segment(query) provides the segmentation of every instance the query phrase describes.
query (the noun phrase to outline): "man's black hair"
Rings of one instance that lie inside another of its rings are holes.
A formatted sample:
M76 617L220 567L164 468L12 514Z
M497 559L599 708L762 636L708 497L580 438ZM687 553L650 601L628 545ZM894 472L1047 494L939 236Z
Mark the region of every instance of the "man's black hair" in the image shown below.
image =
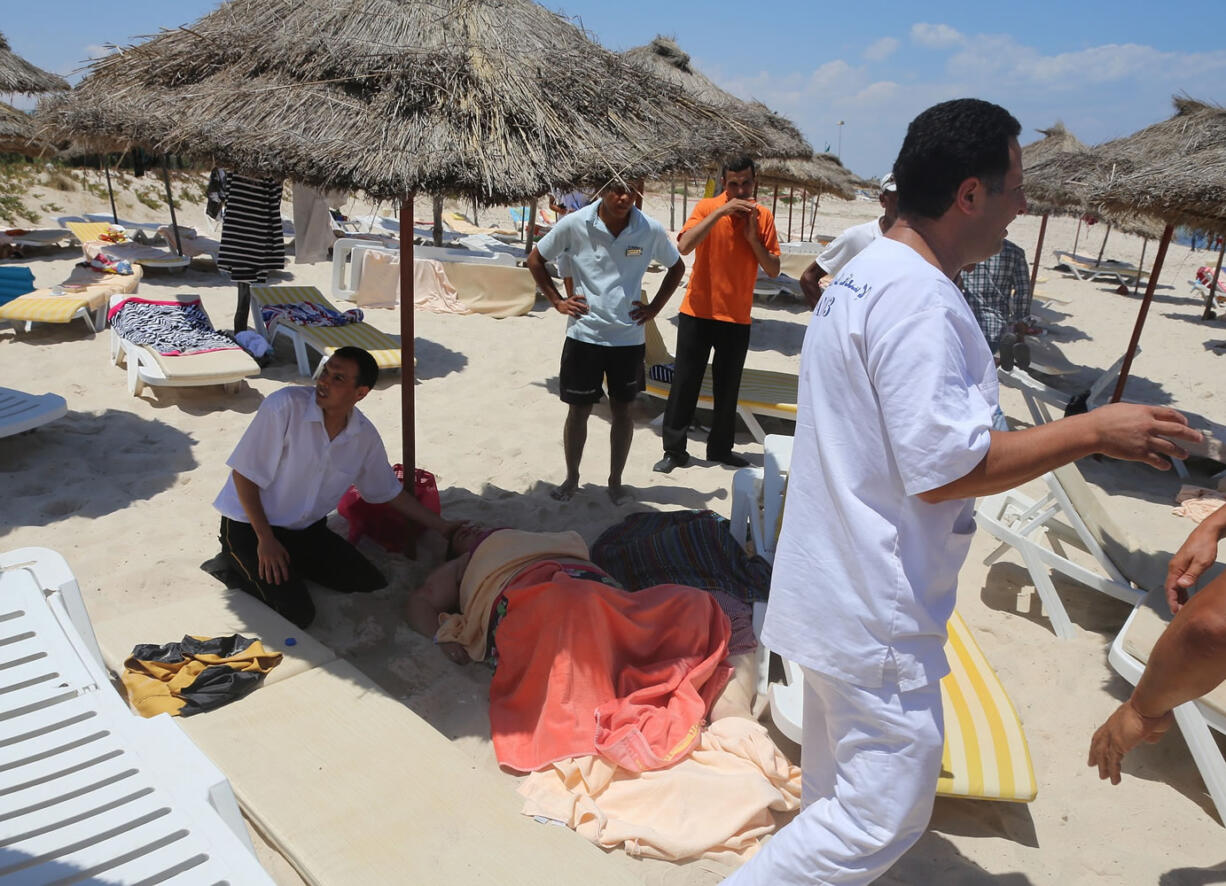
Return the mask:
M983 180L991 193L999 193L1010 164L1009 141L1020 134L1020 124L1007 110L995 104L977 99L957 99L934 105L917 116L910 124L893 168L898 193L899 215L936 219L952 205L961 182L973 177Z
M339 358L353 362L357 368L356 386L373 388L377 381L379 369L375 358L368 352L360 347L352 346L343 346L335 351L330 359Z
M726 177L727 172L740 172L748 169L755 178L756 176L756 166L753 158L746 154L730 156L724 162L722 166L721 177Z

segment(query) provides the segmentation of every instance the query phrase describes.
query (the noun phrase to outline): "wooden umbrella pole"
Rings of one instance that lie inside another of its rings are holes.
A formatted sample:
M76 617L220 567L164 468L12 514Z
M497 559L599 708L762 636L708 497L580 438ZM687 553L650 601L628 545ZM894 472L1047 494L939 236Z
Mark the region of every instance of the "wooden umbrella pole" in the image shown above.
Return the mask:
M1041 252L1048 220L1048 214L1044 213L1042 217L1034 255L1030 280L1030 288L1032 296L1036 285Z
M675 217L676 202L675 185L675 179L669 178L670 204L670 222L669 231L676 230Z
M113 224L118 225L118 220L116 206L111 178L109 171L109 158L104 158L101 162L105 172L108 194L112 211Z
M400 261L400 326L402 361L401 373L402 439L402 462L406 487L413 494L415 478L415 377L414 358L415 336L414 324L413 237L402 235ZM414 218L413 197L412 193L402 202L400 213L401 231L411 231Z
M794 203L794 187L790 187L788 197L789 202L788 207L788 216L787 239L789 242L791 241L793 209Z
M1082 224L1082 218L1079 217L1076 231L1073 251L1074 257L1076 254L1079 241L1079 237Z
M176 249L180 258L183 255L174 204L171 189L168 171L167 154L162 154L162 168L164 181L166 192L166 198L170 212L173 233Z
M1149 238L1144 236L1141 255L1138 264L1138 272L1134 282L1133 294L1135 297L1139 288L1140 280L1144 266L1144 260Z
M809 238L810 242L814 239L817 211L820 206L820 190L815 196L815 204L814 211L811 216Z
M1213 276L1209 282L1208 293L1205 304L1205 308L1201 320L1210 320L1213 313L1212 307L1214 303L1214 299L1217 288L1217 283L1223 263L1223 256L1226 251L1226 238L1223 238L1223 242L1220 248Z
M443 238L443 196L440 194L435 194L432 199L433 220L432 229L433 246L437 247L441 247Z
M530 211L526 224L527 231L525 245L525 255L531 254L535 239L536 218L539 204L539 197L532 200Z
M801 239L804 241L807 203L808 196L806 191L802 189L802 209L800 221L800 233Z
M1158 278L1175 227L1168 223L1163 232L1142 303L1140 307L1129 345L1121 368L1119 377L1110 402L1114 403L1120 401L1139 342L1140 335L1155 291Z
M1105 251L1105 247L1111 231L1111 224L1109 223L1106 229L1098 257L1095 263L1096 267L1100 265Z
M777 215L778 187L777 182L773 187L773 194L771 210L772 217Z
M687 221L689 217L688 208L688 185L689 181L688 177L683 182L683 192L682 196L683 200L683 216Z

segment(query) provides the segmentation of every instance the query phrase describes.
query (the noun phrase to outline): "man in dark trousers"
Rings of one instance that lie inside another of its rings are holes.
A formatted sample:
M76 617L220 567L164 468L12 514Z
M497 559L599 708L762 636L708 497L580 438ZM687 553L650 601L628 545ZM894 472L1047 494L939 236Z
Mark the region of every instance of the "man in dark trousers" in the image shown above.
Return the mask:
M688 464L687 433L692 421L709 356L715 351L711 368L715 411L707 441L706 459L734 467L744 467L748 462L732 451L739 386L749 342L753 291L759 268L774 278L780 271L779 245L773 217L768 209L754 201L755 167L752 158L744 156L727 161L723 169L724 192L699 202L680 233L677 246L682 255L696 251L688 289L680 309L674 372L663 421L663 457L653 469L664 474Z

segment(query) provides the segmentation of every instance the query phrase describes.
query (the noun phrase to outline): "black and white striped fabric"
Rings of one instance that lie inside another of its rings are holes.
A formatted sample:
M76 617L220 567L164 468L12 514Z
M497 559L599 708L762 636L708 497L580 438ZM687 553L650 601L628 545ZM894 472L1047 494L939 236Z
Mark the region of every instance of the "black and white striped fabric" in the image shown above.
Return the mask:
M243 283L266 283L269 272L284 268L284 251L281 214L282 183L278 180L257 178L231 173L226 176L226 196L220 248L217 264L220 269L227 272L233 281Z
M110 318L113 330L123 339L135 344L145 345L164 355L173 356L238 348L233 340L215 331L199 300L184 302L154 302L134 297L126 299L112 310Z

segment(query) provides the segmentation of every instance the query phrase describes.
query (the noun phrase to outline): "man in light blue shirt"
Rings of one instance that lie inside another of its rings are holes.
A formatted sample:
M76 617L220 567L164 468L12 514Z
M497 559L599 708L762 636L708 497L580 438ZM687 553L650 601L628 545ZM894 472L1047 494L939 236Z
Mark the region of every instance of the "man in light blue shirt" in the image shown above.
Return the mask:
M612 419L610 436L611 458L608 493L616 504L629 498L621 482L634 430L629 407L643 386L644 323L655 317L674 292L684 273L684 264L673 241L660 223L644 215L634 205L635 193L624 182L616 181L602 189L601 199L565 216L535 247L526 262L537 284L556 309L569 317L559 376L561 400L569 405L563 437L567 479L551 494L558 500L568 500L578 488L580 466L591 408L604 394L602 382L607 383ZM654 299L646 305L640 299L643 276L653 258L669 268ZM545 268L545 262L564 257L576 294L564 299Z

